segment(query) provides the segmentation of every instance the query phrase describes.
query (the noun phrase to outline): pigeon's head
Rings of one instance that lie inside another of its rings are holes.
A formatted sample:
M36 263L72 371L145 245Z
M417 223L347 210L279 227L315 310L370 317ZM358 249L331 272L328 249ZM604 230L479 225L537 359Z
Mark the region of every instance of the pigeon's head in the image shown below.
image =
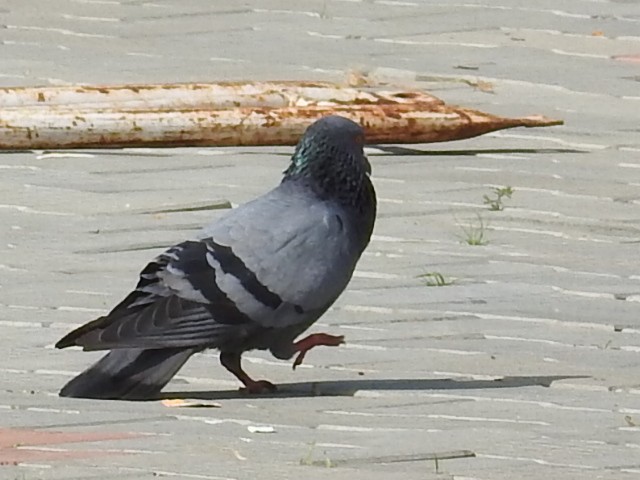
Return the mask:
M364 139L364 132L361 126L346 118L338 116L327 116L318 120L308 127L296 148L289 167L285 172L285 180L298 179L310 184L324 194L341 196L351 191L359 190L371 172L371 166L363 151Z

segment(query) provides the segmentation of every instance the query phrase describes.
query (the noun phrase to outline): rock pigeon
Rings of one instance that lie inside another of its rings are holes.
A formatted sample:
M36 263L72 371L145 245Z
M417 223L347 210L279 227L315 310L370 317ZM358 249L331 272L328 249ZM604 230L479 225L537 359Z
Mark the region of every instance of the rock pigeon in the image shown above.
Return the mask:
M343 337L318 332L296 341L335 301L350 281L357 262L370 239L376 216L376 195L370 179L371 167L363 152L364 132L358 124L340 116L327 116L309 126L296 148L281 183L273 190L229 212L204 229L200 237L173 246L150 262L141 272L136 288L107 315L90 322L69 333L56 344L57 348L80 346L86 351L110 350L103 358L66 384L60 392L60 396L105 399L146 399L155 397L193 354L211 348L219 349L221 364L239 379L247 393L274 391L277 387L265 380L254 381L241 367L241 353L252 349L269 350L276 358L286 360L297 354L293 367L301 363L307 351L318 345L335 346L343 343Z

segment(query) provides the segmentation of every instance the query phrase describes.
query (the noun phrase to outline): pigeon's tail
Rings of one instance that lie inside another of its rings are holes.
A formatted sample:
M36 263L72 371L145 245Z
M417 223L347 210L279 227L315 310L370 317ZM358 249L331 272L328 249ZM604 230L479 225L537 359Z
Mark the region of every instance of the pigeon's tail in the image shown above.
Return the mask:
M164 349L117 349L111 351L96 363L67 383L60 391L60 396L67 397L106 399L140 400L152 398L158 394L197 349L181 348L168 348Z

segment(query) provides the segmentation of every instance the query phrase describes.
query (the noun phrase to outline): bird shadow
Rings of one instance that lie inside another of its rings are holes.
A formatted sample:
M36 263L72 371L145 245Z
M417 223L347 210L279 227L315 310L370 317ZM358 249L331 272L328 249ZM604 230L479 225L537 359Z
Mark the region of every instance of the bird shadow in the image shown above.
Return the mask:
M550 387L554 381L570 379L589 378L585 376L558 375L560 376L510 376L492 380L461 380L448 378L438 379L366 379L287 383L279 384L276 392L257 395L250 395L252 399L288 398L323 396L353 396L360 391L407 391L464 390L514 388L535 386ZM156 399L183 398L202 400L219 400L245 398L249 396L236 390L224 390L220 391L174 391L163 393Z
M440 150L426 150L408 147L393 145L369 145L383 152L382 154L378 154L378 156L392 155L397 156L475 156L483 154L542 154L565 153L588 153L584 150L568 148L492 148L470 149Z

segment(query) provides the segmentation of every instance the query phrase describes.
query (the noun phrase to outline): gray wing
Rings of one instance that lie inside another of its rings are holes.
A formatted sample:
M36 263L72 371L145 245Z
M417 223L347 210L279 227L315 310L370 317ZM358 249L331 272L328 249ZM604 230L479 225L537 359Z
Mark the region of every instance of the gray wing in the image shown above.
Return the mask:
M349 241L347 224L331 206L292 192L275 190L230 212L206 230L204 238L179 244L160 255L142 271L137 288L107 315L77 329L58 342L58 346L79 345L87 349L193 347L222 347L226 349L241 348L247 338L262 331L300 326L302 331L320 316L333 302L348 283L360 253Z
M264 326L278 328L313 321L331 305L348 284L363 247L356 240L350 223L341 210L334 205L309 196L305 190L284 184L260 199L244 205L231 215L226 216L203 231L203 241L214 248L209 262L216 272L218 284L244 313Z
M217 286L215 271L208 266L206 256L208 251L204 242L188 241L175 246L163 253L146 266L135 289L106 316L97 319L71 332L57 343L57 347L62 348L72 345L82 346L86 350L95 350L119 348L156 348L205 346L214 346L239 340L252 332L252 320L240 310Z

